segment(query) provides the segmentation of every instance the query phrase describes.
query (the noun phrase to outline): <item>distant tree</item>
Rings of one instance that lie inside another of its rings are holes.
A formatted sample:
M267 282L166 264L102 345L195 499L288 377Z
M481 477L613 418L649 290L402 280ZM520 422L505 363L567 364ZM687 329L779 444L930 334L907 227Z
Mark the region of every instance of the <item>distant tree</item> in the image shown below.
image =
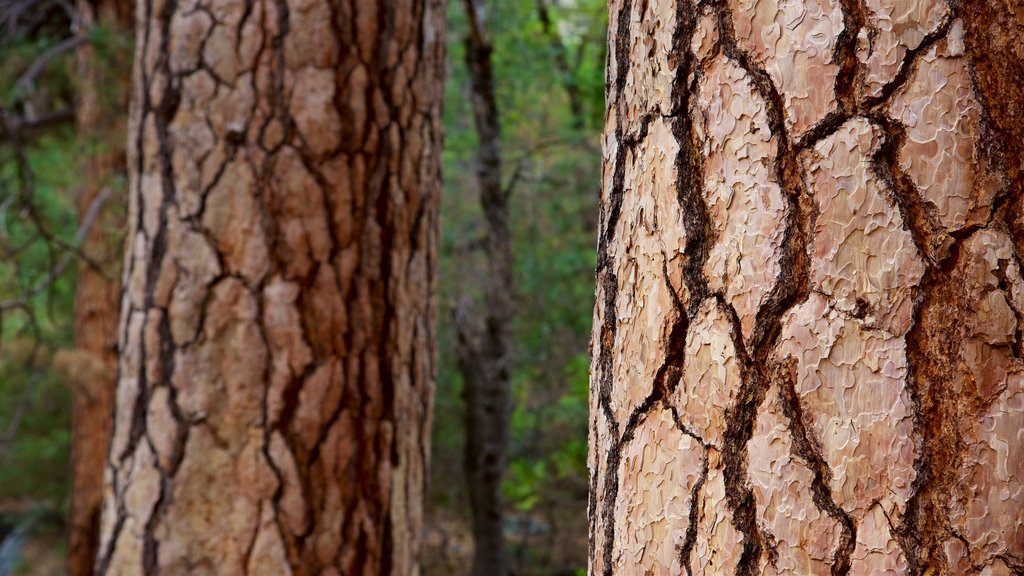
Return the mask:
M69 518L68 572L70 576L92 575L98 547L103 478L112 429L117 361L117 332L120 286L119 276L123 224L126 127L129 86L129 58L110 43L104 47L107 54L114 53L114 57L106 57L92 44L99 29L110 39L128 38L133 24L131 0L79 0L77 5L78 35L85 42L77 49L79 84L76 120L82 154L81 177L76 203L80 225L89 227L79 249L83 257L78 266L75 294L75 353L69 365L73 400L71 500Z
M129 132L129 205L115 424L107 474L98 570L99 574L413 574L417 571L434 373L434 294L438 212L445 4L439 0L259 2L212 1L140 3Z
M465 469L473 521L474 555L472 573L477 576L504 576L508 571L504 540L504 505L501 491L508 454L509 422L511 410L511 379L510 352L515 301L514 297L511 237L509 223L509 191L503 187L500 115L498 111L491 55L493 48L488 38L482 11L476 0L463 0L469 24L465 42L465 55L469 76L469 90L479 147L476 156L476 173L485 231L483 243L487 272L482 281L483 305L474 311L464 304L456 311L457 347L458 364L464 381L466 415L465 436Z
M918 2L811 0L796 2L615 0L611 2L604 174L591 380L591 574L1021 574L1024 570L1024 362L1021 333L1024 326L1024 101L1022 97L1024 15L1004 2Z
M586 113L584 99L577 76L578 71L582 63L581 61L585 54L583 49L586 45L582 42L573 59L564 41L547 0L535 0L538 18L543 32L549 42L554 62L559 79L567 95L573 128L579 130L584 127L586 120Z

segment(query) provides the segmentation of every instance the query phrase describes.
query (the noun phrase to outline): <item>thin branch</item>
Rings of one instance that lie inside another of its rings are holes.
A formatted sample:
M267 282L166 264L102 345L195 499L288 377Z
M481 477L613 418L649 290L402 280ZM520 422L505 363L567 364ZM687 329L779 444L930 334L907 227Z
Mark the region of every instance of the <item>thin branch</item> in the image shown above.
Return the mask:
M61 14L53 9L58 7L67 18L70 24L69 29L74 33L78 20L78 15L74 4L68 0L0 0L0 41L10 41L25 35L30 35L43 27L53 26Z
M31 93L34 89L34 83L39 74L41 74L48 64L58 56L66 52L74 50L88 42L88 38L84 36L74 36L66 39L51 47L38 57L26 71L18 80L15 85L18 90L27 93Z
M0 142L9 142L21 139L32 133L73 122L75 118L74 110L70 108L66 108L59 110L45 113L29 119L14 115L7 110L0 110Z
M5 460L9 458L12 445L22 420L27 412L35 390L34 382L30 382L24 389L18 400L17 407L0 440L0 460Z
M84 218L77 231L72 245L75 251L66 251L51 269L47 276L39 280L22 298L0 301L0 312L15 309L24 309L28 300L48 289L64 272L74 259L79 248L95 222L104 202L111 196L111 189L104 187L90 205Z
M575 65L569 65L568 50L557 28L546 0L536 0L536 6L543 33L547 37L554 55L555 64L561 78L561 82L569 100L570 109L574 128L581 129L585 123L585 117L584 104L577 77L578 70L582 57L582 44L576 58Z

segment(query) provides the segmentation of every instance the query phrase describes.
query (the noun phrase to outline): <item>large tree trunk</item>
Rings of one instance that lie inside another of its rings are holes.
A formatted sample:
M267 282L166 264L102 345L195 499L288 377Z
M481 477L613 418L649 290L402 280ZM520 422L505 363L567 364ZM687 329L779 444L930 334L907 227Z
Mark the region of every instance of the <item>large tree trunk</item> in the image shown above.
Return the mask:
M130 191L116 415L106 483L99 574L412 574L417 571L434 373L434 309L445 5L440 0L348 1L233 0L186 2L140 1L129 144Z
M612 1L604 169L591 387L591 574L1007 574L1024 572L1024 279L1024 178L1022 93L1024 12L998 0L971 3L815 0L774 2L737 0L643 2Z
M76 122L84 158L81 168L81 181L76 201L80 225L89 227L80 248L85 260L78 265L75 298L75 352L68 376L72 380L73 410L71 462L72 480L69 520L68 575L73 576L92 575L99 541L99 525L104 469L112 430L117 360L117 329L120 290L119 271L122 251L126 126L125 108L128 102L130 58L117 53L115 45L107 49L115 58L103 58L97 49L87 43L77 51L80 86ZM97 25L107 28L113 37L131 31L131 2L124 0L78 1L79 34L87 38Z
M487 272L482 282L483 310L457 310L456 319L458 333L457 352L458 362L464 381L466 411L465 446L465 468L473 522L474 552L472 574L476 576L503 576L508 572L504 544L504 506L501 489L506 465L511 404L509 355L514 304L511 240L509 225L508 196L502 185L502 160L500 140L500 125L491 59L492 47L487 37L478 0L464 0L469 26L465 42L474 120L480 143L477 158L477 177L486 233L484 244Z

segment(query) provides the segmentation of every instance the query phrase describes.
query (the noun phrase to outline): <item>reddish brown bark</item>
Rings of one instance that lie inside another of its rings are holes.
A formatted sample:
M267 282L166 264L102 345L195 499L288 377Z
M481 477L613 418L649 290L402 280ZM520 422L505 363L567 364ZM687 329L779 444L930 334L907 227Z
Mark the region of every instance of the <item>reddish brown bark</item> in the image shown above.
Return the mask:
M106 488L99 563L99 574L414 574L417 568L428 451L434 364L434 308L441 130L444 6L440 0L288 0L168 2L140 1L129 152L130 189L117 406Z
M89 230L80 247L85 259L78 266L75 301L75 350L68 365L73 397L71 500L69 514L68 572L71 576L91 576L99 542L99 522L103 477L111 431L117 359L117 327L120 289L119 274L122 242L125 165L126 118L124 112L128 99L129 75L128 58L101 58L93 45L85 44L77 52L80 87L76 111L76 122L84 158L76 203L80 222L89 224ZM104 0L97 2L80 0L77 5L80 22L80 34L87 37L96 26L107 27L110 35L127 34L131 29L131 2L124 0Z
M1008 574L1024 572L1024 392L1022 238L1021 72L1024 11L1006 2L763 0L644 2L625 0L611 4L609 84L591 393L591 572L597 574Z

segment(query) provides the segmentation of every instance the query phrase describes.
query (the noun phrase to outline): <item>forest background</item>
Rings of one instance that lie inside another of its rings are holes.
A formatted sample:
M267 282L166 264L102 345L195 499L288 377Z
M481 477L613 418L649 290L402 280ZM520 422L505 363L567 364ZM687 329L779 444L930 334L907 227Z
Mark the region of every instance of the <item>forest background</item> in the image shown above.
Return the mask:
M598 145L603 110L606 8L602 0L484 1L485 26L490 41L512 241L515 307L511 356L512 408L507 470L502 487L506 510L504 531L510 571L515 574L571 574L584 572L587 553L587 346L592 316L600 152ZM133 40L128 34L99 26L83 42L75 39L75 8L66 0L0 0L0 517L0 574L63 574L70 481L72 375L83 368L76 360L73 339L76 267L94 265L77 254L85 222L79 222L74 205L81 186L80 159L119 135L83 139L74 128L74 109L81 86L74 53L85 44L94 49L104 73L116 78L129 74ZM464 439L463 384L456 355L456 312L479 313L486 267L479 185L475 173L479 140L474 126L466 55L467 17L461 0L452 0L449 5L440 291L438 306L440 359L436 390L430 485L423 565L425 574L464 573L472 559L470 512L462 470ZM109 183L115 200L123 197L124 177Z

